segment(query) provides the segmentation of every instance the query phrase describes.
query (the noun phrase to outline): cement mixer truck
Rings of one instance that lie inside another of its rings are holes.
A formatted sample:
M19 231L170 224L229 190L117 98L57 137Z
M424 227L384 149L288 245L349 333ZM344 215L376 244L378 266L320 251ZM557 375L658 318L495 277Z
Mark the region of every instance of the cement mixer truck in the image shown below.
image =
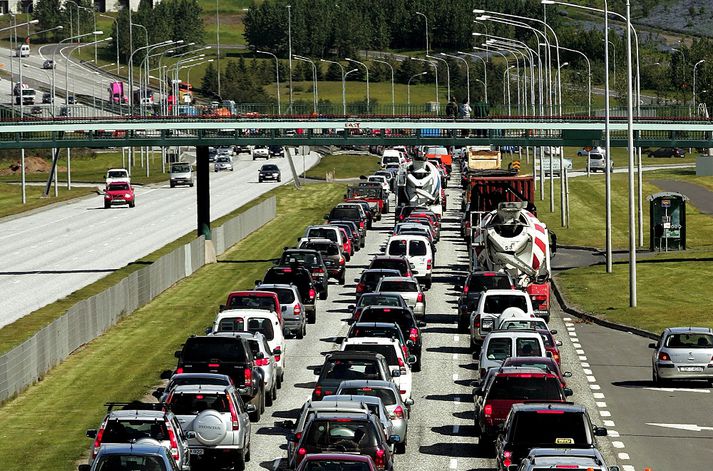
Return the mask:
M440 172L434 164L428 161L420 160L415 159L408 167L402 167L399 171L396 178L397 194L397 206L424 206L428 208L440 217L443 211L442 204L442 196L443 198Z

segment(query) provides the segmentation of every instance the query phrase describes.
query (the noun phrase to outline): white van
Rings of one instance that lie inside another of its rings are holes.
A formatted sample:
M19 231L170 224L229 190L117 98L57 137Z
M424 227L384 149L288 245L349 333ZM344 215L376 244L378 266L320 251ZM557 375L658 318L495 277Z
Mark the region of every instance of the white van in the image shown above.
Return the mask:
M381 167L384 168L389 164L396 163L400 165L405 165L406 161L403 155L400 151L393 149L385 149L382 155L381 162Z
M175 162L171 164L170 173L170 187L173 188L179 185L187 185L193 188L194 184L194 181L191 164L186 162Z
M27 44L23 44L19 46L18 46L14 54L15 57L29 57L30 55L30 46Z
M534 317L534 312L529 294L524 291L512 289L492 289L484 292L479 299L478 305L471 315L469 323L469 329L471 337L471 344L477 348L481 345L485 336L490 332L494 330L500 316L509 308L517 308L523 312L527 317Z
M434 259L430 241L424 236L416 235L393 235L387 242L385 251L387 255L394 256L404 256L408 259L412 266L412 273L426 289L430 289L432 282L432 271Z

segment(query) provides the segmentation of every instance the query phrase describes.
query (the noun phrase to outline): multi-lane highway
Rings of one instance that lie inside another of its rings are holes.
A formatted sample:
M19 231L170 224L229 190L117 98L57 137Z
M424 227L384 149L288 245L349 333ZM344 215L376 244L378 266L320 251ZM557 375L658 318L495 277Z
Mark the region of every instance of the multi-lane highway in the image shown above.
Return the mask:
M144 256L193 230L196 224L196 205L195 188L182 187L171 189L167 183L136 189L136 208L120 207L103 210L103 197L99 195L82 199L18 218L0 222L0 243L4 249L0 260L0 292L6 294L0 298L0 328L21 317L103 277L108 273ZM211 173L211 217L215 219L228 213L280 184L276 183L257 183L257 172L264 160L252 161L247 154L236 159L234 172ZM287 159L270 159L281 168L284 184L292 180ZM304 162L308 169L320 158L313 152ZM303 168L303 159L294 159L296 170L301 173Z

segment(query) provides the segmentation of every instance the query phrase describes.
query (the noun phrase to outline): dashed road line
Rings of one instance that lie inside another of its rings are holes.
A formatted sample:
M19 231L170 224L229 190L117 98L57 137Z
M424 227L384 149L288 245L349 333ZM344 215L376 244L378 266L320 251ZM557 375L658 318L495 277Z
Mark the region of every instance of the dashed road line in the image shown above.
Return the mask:
M605 402L597 401L596 404L597 407L602 408L607 408L607 403Z
M451 457L449 465L449 469L457 469L457 459Z
M593 393L593 397L596 399L604 399L605 397L606 396L602 393Z
M625 445L620 441L612 441L612 445L614 448L621 449L625 448Z
M604 420L603 422L604 426L609 427L615 427L615 422L611 420Z
M622 467L622 471L635 471L635 470L634 466L630 465L623 465Z
M611 412L607 410L600 410L599 412L600 416L605 417L611 417Z

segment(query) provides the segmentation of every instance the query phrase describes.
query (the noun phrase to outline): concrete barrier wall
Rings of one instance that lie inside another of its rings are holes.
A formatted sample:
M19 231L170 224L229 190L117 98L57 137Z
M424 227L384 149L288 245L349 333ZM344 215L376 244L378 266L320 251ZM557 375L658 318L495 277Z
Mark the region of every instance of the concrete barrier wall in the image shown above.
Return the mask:
M179 280L189 276L205 264L205 239L200 237L160 258L154 263L135 272L98 294L75 304L65 313L20 345L0 356L0 402L16 395L38 380L78 348L94 339L117 323L120 318L131 313L148 303ZM220 254L271 220L276 217L276 199L272 197L258 204L214 230L214 240L216 244L216 253Z

